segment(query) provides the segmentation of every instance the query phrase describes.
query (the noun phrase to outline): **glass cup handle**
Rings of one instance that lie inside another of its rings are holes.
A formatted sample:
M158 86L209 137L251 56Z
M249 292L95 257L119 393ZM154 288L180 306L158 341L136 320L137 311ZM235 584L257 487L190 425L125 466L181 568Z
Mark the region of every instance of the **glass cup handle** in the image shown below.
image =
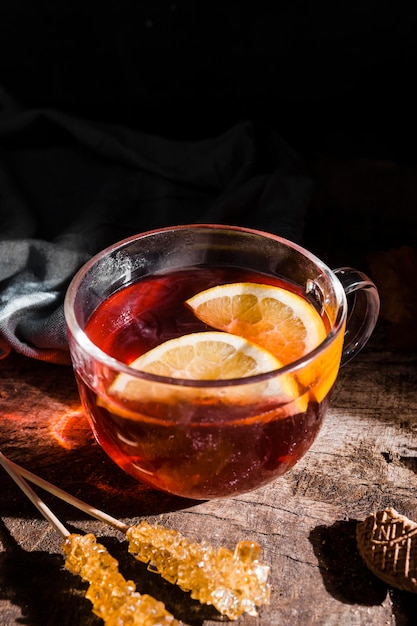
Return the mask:
M364 347L371 335L377 322L380 306L380 301L377 289L375 285L368 276L361 272L349 267L335 268L333 272L337 277L341 283L345 291L348 301L348 313L341 362L341 366L345 365Z

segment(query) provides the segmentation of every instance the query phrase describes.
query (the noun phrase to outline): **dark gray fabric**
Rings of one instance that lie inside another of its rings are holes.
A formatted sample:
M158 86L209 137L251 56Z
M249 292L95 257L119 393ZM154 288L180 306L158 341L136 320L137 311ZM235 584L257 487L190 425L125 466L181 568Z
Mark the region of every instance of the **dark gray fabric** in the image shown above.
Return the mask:
M5 356L12 348L31 357L62 363L69 363L62 305L66 288L77 269L92 255L110 243L138 232L162 226L198 222L238 224L271 231L294 240L301 239L305 213L310 199L312 184L298 156L274 130L251 122L238 123L220 136L201 141L173 141L124 128L83 120L51 110L15 111L6 110L0 118L0 349Z

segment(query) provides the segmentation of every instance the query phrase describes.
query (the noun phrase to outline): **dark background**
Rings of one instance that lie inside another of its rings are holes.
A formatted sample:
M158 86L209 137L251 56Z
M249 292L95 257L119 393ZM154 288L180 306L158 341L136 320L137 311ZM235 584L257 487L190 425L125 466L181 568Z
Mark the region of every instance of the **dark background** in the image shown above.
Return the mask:
M85 120L93 120L180 141L204 139L217 136L243 120L257 121L278 132L301 157L315 187L307 214L302 242L331 265L358 264L372 275L383 295L382 315L408 327L399 344L417 345L414 320L417 313L415 290L417 267L417 173L416 20L410 2L351 1L239 2L193 2L181 0L147 0L143 2L92 3L88 2L7 0L0 3L0 117L17 111L54 110ZM407 309L407 320L399 313Z
M52 1L5 0L0 5L0 78L4 89L26 107L51 107L86 117L114 122L179 139L204 137L220 133L241 119L261 119L275 127L299 150L308 154L331 151L414 161L416 133L415 115L416 33L411 3L377 1L325 2L193 2L181 0L148 0L140 2L95 3L60 0Z

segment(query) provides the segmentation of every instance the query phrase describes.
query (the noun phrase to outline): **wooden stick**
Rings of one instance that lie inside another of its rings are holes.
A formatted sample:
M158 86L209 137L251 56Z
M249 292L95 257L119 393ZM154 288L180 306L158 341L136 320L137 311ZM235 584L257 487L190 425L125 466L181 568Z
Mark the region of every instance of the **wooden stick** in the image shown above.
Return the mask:
M41 513L48 522L65 538L71 534L69 532L65 527L49 508L33 490L17 471L13 466L13 463L7 459L0 450L0 463L5 470L11 477L24 493Z
M8 462L18 474L25 477L26 479L78 509L83 511L101 521L108 524L124 533L128 530L129 526L117 519L75 497L63 490L8 459Z

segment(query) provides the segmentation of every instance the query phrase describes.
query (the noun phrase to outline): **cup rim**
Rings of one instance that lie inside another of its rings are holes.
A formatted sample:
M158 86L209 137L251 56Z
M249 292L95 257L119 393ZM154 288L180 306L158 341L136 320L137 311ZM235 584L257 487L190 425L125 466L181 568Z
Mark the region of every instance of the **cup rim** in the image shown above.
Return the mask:
M219 388L252 384L265 381L275 377L288 374L302 368L312 361L331 344L342 330L347 311L347 305L346 294L340 281L328 266L317 256L299 244L278 235L265 231L248 227L218 224L193 223L161 227L134 234L111 244L95 254L85 263L81 266L72 279L66 291L64 302L64 314L67 327L74 339L90 356L103 365L122 373L151 382L184 387L205 388ZM272 239L293 249L315 264L330 280L340 304L336 318L325 338L319 345L301 357L275 370L263 373L235 379L205 380L183 379L153 374L132 368L127 364L111 356L102 350L90 339L77 321L73 305L75 301L78 287L87 272L101 259L114 251L146 237L165 232L188 230L193 229L204 229L242 232Z

